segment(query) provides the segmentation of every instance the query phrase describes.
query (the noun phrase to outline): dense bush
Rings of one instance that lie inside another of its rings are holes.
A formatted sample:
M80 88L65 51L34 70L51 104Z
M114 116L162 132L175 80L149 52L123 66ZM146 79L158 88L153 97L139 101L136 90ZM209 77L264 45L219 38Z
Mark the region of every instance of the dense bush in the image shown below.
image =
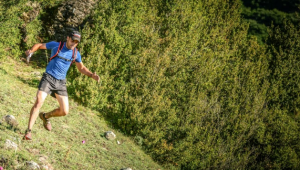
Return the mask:
M21 35L22 37L20 28L23 22L19 19L22 10L23 9L23 3L26 1L22 0L24 1L1 1L0 4L0 32L1 30L0 39L0 58L4 58L8 56L16 58L17 57L22 53L20 51Z
M267 42L269 43L268 49L270 53L269 65L269 69L271 73L269 77L274 92L270 97L270 104L273 108L277 106L281 108L279 109L287 110L290 115L298 114L300 105L299 101L300 99L298 95L300 91L299 84L299 78L300 70L298 69L300 62L300 40L299 42L300 34L300 25L294 26L290 21L285 21L283 28L276 27L272 26L272 31L270 31L270 35Z
M299 139L299 123L300 119L299 114L299 103L300 99L299 94L300 91L299 84L300 79L299 74L300 39L300 25L295 26L290 22L285 21L282 28L277 27L273 27L269 34L270 35L267 41L269 45L268 50L270 57L268 61L270 73L268 77L270 84L267 95L268 99L268 105L270 109L268 118L266 120L267 125L265 130L268 137L264 139L264 151L259 157L260 159L264 159L264 163L268 163L271 168L284 169L297 169L300 167L299 160Z
M156 1L149 2L135 1L128 2L120 1L101 1L94 17L94 24L82 29L85 39L81 45L81 52L87 57L83 60L89 68L100 73L102 81L100 85L90 81L86 81L88 77L80 76L75 70L71 70L72 83L71 87L77 99L107 115L114 125L120 128L126 133L136 136L148 152L158 161L164 164L177 166L186 169L220 168L224 169L267 168L294 168L299 167L297 160L299 142L296 134L299 129L298 122L288 116L288 112L271 104L272 96L276 91L273 87L272 70L272 65L266 48L259 45L255 39L247 39L247 27L240 19L239 4L235 3L207 0L200 3L192 2L183 4L179 1L166 2ZM293 145L278 147L279 141ZM289 156L290 151L295 154ZM285 155L283 158L277 155Z

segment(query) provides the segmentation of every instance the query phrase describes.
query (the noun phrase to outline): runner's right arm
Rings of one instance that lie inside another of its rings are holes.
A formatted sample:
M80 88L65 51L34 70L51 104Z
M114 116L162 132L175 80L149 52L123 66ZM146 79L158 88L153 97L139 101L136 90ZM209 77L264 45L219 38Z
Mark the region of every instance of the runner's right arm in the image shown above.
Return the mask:
M32 53L38 50L39 49L48 49L46 47L46 43L40 43L36 44L30 49L25 52L26 56L27 56Z

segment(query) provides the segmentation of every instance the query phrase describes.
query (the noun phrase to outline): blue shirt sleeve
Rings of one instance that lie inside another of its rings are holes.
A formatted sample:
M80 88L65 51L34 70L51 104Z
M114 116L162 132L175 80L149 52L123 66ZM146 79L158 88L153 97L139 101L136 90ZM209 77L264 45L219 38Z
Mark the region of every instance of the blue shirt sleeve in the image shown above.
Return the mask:
M59 46L59 42L52 41L47 43L46 42L46 47L48 50L52 50L54 48Z
M75 60L75 61L79 63L82 62L81 55L79 51L77 51L77 56Z

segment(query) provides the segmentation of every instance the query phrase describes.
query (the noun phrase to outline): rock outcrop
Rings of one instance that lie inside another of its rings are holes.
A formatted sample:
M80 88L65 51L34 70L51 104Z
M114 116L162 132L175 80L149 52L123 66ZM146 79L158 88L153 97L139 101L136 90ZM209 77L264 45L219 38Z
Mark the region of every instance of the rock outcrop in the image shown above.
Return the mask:
M54 19L53 25L49 28L48 33L55 38L56 41L65 41L67 35L66 34L71 30L78 30L84 26L88 21L88 16L89 16L96 5L98 1L99 0L83 0L79 1L75 0L70 0L63 3L62 4L58 9L58 10L57 14Z
M52 40L59 41L65 41L67 34L71 30L79 30L84 27L85 24L91 21L89 17L93 10L97 5L98 0L79 0L81 1L73 0L67 0L58 6L47 9L42 9L42 5L37 2L29 2L25 5L32 8L32 9L26 12L21 15L21 19L25 22L22 29L23 39L26 43L28 38L27 35L27 30L26 25L31 22L40 15L42 10L48 11L47 14L41 14L43 15L48 15L42 18L46 19L43 28L48 34ZM37 37L41 43L43 41L43 37L46 35L44 31L42 34Z

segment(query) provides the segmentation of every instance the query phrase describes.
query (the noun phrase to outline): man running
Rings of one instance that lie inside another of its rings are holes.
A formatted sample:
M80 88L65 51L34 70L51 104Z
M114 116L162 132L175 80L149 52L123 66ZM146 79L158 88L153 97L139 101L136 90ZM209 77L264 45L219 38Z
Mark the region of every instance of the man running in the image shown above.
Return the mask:
M69 68L71 64L74 60L77 68L81 73L86 75L99 82L100 78L97 74L90 71L84 66L81 60L81 55L76 49L76 47L80 41L82 35L77 31L71 31L67 37L67 41L60 46L60 42L56 42L40 43L36 44L30 49L25 52L26 56L28 56L36 51L40 49L46 49L51 50L51 54L52 58L46 68L46 71L43 75L39 85L36 97L35 103L30 112L30 116L29 120L28 127L25 133L24 140L32 140L31 131L36 119L38 115L43 122L44 128L51 132L51 126L49 118L53 117L66 116L69 112L69 106L67 89L66 84L66 75ZM39 111L42 106L44 101L48 94L56 98L59 104L59 108L55 109L52 111L45 113L43 112L39 113Z

